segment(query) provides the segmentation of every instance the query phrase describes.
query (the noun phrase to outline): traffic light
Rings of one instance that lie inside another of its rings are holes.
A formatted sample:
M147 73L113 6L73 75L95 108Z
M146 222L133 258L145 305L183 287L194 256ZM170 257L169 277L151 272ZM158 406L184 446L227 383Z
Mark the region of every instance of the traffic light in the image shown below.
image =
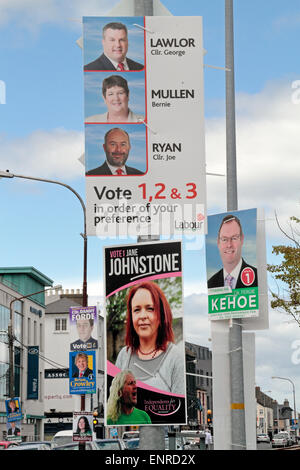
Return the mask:
M99 423L98 418L97 420L98 415L98 411L94 411L93 414L93 430L96 434L97 427Z
M208 425L212 425L212 412L209 408L207 411L207 423Z

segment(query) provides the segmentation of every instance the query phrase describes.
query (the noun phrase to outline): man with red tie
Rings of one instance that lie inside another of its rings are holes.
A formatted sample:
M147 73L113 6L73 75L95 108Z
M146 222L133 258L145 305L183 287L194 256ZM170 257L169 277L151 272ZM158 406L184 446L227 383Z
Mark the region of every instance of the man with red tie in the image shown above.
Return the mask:
M106 161L102 165L87 172L86 175L100 176L105 175L121 176L132 175L141 175L144 173L135 168L125 165L128 158L131 146L130 145L130 141L128 133L124 130L120 128L112 128L105 135L103 147L106 157Z
M128 49L128 34L127 27L121 23L113 22L104 26L103 31L102 46L103 44L103 54L94 61L84 66L84 71L98 71L109 70L111 71L116 70L120 71L133 70L142 70L144 66L126 57Z
M248 265L242 257L242 249L244 241L244 236L240 220L234 215L228 214L222 221L219 229L217 242L221 259L223 264L223 268L211 277L207 283L208 289L218 287L228 286L232 289L237 289L241 288L254 287L258 287L257 270L255 267Z
M87 354L83 353L78 353L75 358L75 364L77 368L77 371L73 374L73 378L80 378L87 377L92 378L93 376L93 370L89 369L88 366L88 358Z

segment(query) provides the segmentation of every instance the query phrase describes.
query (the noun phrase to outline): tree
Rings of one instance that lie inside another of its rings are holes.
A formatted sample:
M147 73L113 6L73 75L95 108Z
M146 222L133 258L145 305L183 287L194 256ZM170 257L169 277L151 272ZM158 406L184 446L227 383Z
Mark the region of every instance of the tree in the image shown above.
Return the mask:
M272 296L271 307L287 314L291 315L300 327L300 231L296 224L300 224L300 219L296 217L290 217L289 228L289 233L283 230L283 229L279 223L276 213L275 215L278 226L281 231L291 242L287 245L283 245L273 246L272 253L283 256L280 264L268 265L267 270L274 274L274 278L282 283L283 287L278 287L278 292L271 292Z

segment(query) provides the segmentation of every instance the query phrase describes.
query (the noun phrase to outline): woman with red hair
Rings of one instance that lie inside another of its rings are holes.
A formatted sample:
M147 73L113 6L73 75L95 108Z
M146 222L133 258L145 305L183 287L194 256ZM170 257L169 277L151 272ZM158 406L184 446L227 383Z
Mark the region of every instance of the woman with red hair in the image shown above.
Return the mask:
M146 281L135 285L129 290L127 302L126 334L125 338L126 346L120 351L115 365L122 370L130 368L137 379L158 389L184 395L184 354L174 343L174 335L172 325L172 314L170 306L164 293L155 282Z

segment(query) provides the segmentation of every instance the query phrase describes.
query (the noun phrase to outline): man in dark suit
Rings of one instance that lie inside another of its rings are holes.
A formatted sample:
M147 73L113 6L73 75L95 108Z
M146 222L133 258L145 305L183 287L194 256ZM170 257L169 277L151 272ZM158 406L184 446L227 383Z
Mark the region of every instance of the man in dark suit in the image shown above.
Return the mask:
M89 369L88 366L88 356L84 353L78 353L75 358L75 364L78 370L74 373L72 377L74 378L87 377L93 376L93 370Z
M115 70L123 71L130 70L142 70L144 66L126 57L128 49L128 32L126 26L121 23L113 22L104 26L103 31L102 46L103 44L103 54L94 61L84 66L84 71Z
M257 287L257 270L255 267L248 265L242 257L242 250L244 239L244 235L240 221L235 215L227 215L222 221L219 229L217 242L220 254L223 264L223 268L215 274L209 279L207 284L209 289L216 287L228 286L233 289L252 287Z
M106 157L106 161L102 165L87 172L86 175L114 175L118 176L133 175L140 175L144 173L139 170L125 165L128 158L131 146L130 145L130 141L128 133L124 130L119 128L112 128L105 135L103 147Z

